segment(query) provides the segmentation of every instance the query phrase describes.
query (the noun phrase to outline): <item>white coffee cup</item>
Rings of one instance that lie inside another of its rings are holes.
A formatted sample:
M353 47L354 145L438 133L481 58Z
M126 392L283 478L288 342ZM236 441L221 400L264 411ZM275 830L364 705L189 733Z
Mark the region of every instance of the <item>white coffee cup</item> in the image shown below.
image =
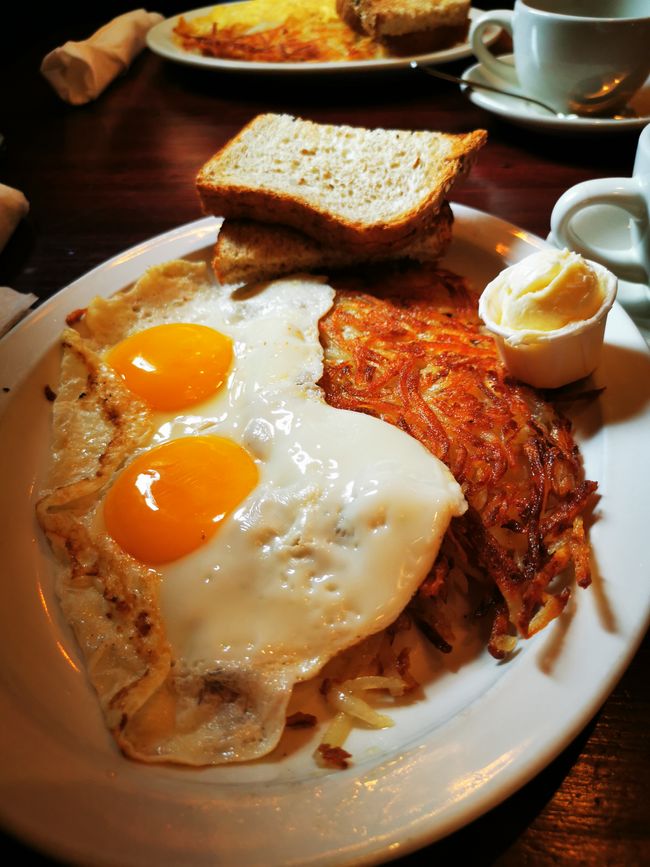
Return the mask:
M516 0L514 10L495 10L486 12L472 23L469 37L473 52L484 67L509 85L519 86L522 92L547 104L559 112L585 115L612 114L624 107L650 74L650 0ZM497 24L512 35L515 66L496 57L483 40L484 28Z
M551 217L551 239L559 246L565 246L604 265L624 280L642 283L650 283L650 123L640 133L632 177L614 177L590 180L580 183L569 189L560 197L553 209ZM581 217L585 217L581 222L586 223L585 208L604 205L613 206L622 210L629 219L629 242L620 249L603 246L599 239L588 240L576 227Z

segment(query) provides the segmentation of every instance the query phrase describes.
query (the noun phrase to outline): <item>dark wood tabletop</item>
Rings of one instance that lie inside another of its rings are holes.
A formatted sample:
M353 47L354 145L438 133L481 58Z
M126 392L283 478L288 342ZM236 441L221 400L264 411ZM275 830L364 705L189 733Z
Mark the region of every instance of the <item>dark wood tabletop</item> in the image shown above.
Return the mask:
M57 8L32 21L24 10L16 27L5 28L0 121L4 141L0 155L0 181L24 191L32 208L0 256L0 283L45 299L108 258L155 235L202 216L193 182L198 167L248 120L261 111L287 112L321 122L462 132L485 127L490 138L470 176L454 191L453 200L507 220L543 238L548 234L552 205L569 186L589 178L630 175L639 131L594 135L556 135L520 128L478 109L453 85L434 81L410 70L374 74L247 75L195 69L168 62L147 51L93 103L74 108L58 99L37 71L44 53L69 38L82 38L126 7L100 2L79 18ZM579 736L537 776L502 804L456 833L398 862L405 867L419 863L489 865L617 865L631 867L650 863L650 705L648 694L650 647L647 637L617 686ZM32 854L28 841L17 841L6 828L6 863L20 863L29 856L49 864L48 853ZM444 66L458 75L473 61L469 57ZM155 7L168 14L183 10L183 4L166 3ZM482 8L504 4L480 3Z

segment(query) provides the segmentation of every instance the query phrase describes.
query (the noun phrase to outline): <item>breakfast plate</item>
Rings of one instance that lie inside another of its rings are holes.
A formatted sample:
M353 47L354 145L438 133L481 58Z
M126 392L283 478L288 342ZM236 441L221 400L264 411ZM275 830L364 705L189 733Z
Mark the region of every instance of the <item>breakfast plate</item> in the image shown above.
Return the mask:
M0 341L0 476L0 535L4 566L0 590L0 706L4 735L1 741L0 821L10 832L57 857L73 863L126 867L231 864L242 866L371 864L399 856L447 835L502 801L542 769L581 731L613 688L638 647L649 619L645 502L650 484L650 463L643 445L650 417L650 352L627 314L616 304L608 320L604 355L593 384L608 386L597 400L575 410L574 423L589 477L598 479L600 496L591 530L595 574L592 588L576 592L562 618L522 646L508 663L499 663L481 649L434 661L422 695L395 708L393 728L355 731L348 745L355 760L347 770L329 771L315 766L310 732L293 731L269 757L245 764L204 769L139 764L124 758L115 747L85 676L78 651L54 598L51 557L34 519L34 503L47 461L50 410L46 386L56 383L58 336L69 312L131 284L147 267L178 257L208 259L220 220L206 217L147 241L104 263L41 305ZM503 268L544 246L546 242L500 219L454 204L454 241L443 264L463 274L477 290Z
M306 73L363 72L407 68L413 59L423 64L445 63L471 56L472 52L469 43L465 41L444 49L420 55L404 57L389 57L360 60L345 60L321 62L265 62L208 57L185 50L178 45L174 38L174 29L182 16L187 20L209 14L214 7L210 6L186 12L166 19L151 29L147 35L147 45L155 53L169 60L187 65L216 70L255 73L265 72L286 73ZM494 42L500 31L497 26L486 28L484 37L487 44ZM477 18L483 10L472 8L470 12L470 20Z
M620 117L557 117L537 104L503 94L461 86L466 92L471 102L480 107L523 127L559 134L594 133L612 133L640 129L650 122L650 77L635 95ZM466 69L462 76L465 81L488 85L516 92L521 92L515 76L515 86L486 68L480 62ZM500 56L501 60L512 64L514 69L514 56L509 54Z

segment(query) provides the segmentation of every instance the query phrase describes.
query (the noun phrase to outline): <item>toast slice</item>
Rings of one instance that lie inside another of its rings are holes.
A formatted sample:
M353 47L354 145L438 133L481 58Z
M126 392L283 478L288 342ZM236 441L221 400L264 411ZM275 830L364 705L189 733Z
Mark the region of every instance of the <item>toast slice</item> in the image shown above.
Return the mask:
M254 283L301 271L344 268L368 262L368 257L362 252L348 252L322 245L296 230L278 225L226 219L220 230L214 252L213 265L214 272L221 283ZM404 248L373 256L372 262L388 259L409 259L421 262L434 263L444 254L452 238L453 214L448 203L444 202L429 232L411 242Z
M466 38L469 25L470 0L336 0L336 8L340 18L354 30L383 43L392 54L414 54L432 51L449 46Z
M429 231L449 190L470 168L488 136L484 130L455 135L438 132L392 130L318 124L287 115L263 114L256 117L200 169L196 183L205 213L278 224L299 230L324 245L333 244L366 255L405 246L412 239Z

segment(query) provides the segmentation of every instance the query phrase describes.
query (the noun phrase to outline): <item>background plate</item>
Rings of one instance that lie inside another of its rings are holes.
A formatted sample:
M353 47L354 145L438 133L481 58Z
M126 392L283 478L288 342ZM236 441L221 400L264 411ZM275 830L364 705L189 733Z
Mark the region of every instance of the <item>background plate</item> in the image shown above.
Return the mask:
M403 68L407 68L411 60L415 59L422 63L434 64L447 62L471 56L472 52L468 42L459 43L447 49L416 56L383 58L378 59L322 62L267 62L245 61L206 57L183 50L173 40L173 30L182 15L177 15L161 22L150 30L147 35L147 45L154 52L167 59L183 64L217 70L256 73L264 72L291 73L312 73L363 72ZM209 6L187 12L181 14L187 19L208 15L215 6ZM486 28L484 41L489 45L496 39L500 31L498 27L491 26ZM477 18L484 11L479 9L470 9L470 20Z

